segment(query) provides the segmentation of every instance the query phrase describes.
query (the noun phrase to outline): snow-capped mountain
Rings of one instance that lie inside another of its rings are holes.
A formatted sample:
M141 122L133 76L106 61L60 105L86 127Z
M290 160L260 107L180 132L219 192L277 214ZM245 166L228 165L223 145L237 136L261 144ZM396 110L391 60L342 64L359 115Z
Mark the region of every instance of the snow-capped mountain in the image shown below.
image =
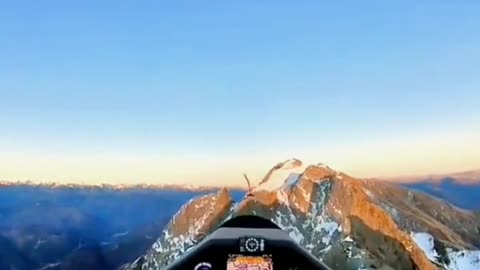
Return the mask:
M226 189L193 199L183 206L172 219L161 237L146 254L132 263L121 267L130 270L145 269L152 270L161 269L186 252L197 242L214 230L218 225L232 216L249 214L258 215L271 220L285 230L297 242L334 269L460 269L464 270L480 269L480 252L475 250L480 248L480 219L471 212L457 208L441 200L422 193L409 190L396 184L374 180L358 179L332 169L322 164L306 166L299 160L293 159L276 165L253 190L254 196L248 196L239 202L234 202Z

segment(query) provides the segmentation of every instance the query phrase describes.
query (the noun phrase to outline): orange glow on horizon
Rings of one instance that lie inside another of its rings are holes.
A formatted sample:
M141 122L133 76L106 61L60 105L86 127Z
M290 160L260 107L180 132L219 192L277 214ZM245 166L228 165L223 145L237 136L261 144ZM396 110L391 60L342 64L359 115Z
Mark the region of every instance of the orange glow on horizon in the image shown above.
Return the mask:
M420 137L396 139L380 142L324 147L317 149L313 146L293 151L272 151L255 154L242 152L226 154L207 153L203 155L181 154L162 156L161 155L104 153L58 153L8 152L0 153L0 180L19 181L30 180L36 182L131 184L146 183L159 184L163 183L178 184L207 185L244 186L243 172L247 174L254 184L258 183L274 165L287 159L295 157L308 164L324 163L336 170L341 171L356 177L391 177L407 175L421 175L460 172L480 168L480 142L478 134L461 134L441 137Z

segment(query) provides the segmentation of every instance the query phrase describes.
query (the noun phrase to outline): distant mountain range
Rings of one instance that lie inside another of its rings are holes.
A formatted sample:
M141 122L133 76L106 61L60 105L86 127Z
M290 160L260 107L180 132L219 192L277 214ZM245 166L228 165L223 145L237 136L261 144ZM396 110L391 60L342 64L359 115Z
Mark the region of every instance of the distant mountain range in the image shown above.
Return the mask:
M189 191L210 191L218 189L218 187L210 186L203 186L184 184L108 184L104 183L96 184L67 183L48 182L26 181L16 181L0 180L0 187L11 186L37 187L41 188L64 189L77 189L100 190L113 190L118 191L141 190L166 190Z
M386 179L388 180L400 183L425 182L437 183L441 182L446 179L453 179L456 183L460 184L469 185L476 185L480 184L480 169L478 170L473 170L469 171L459 172L444 174L418 175L412 176L403 176L390 178Z
M440 174L408 176L385 178L371 178L374 180L382 180L401 184L406 187L432 195L445 200L457 206L472 210L480 210L480 200L476 200L480 197L480 169L469 171L452 173L448 174ZM159 190L157 191L167 190L191 192L203 192L214 191L223 186L206 186L196 185L174 184L120 184L116 185L112 184L89 184L67 183L44 182L22 181L8 181L4 180L0 182L0 187L12 186L21 187L30 187L78 190L121 191L144 190ZM246 186L240 186L232 188L230 190L243 191L247 191Z
M468 209L475 210L480 210L480 183L480 170L469 171L457 173L420 176L400 177L387 180L400 183L409 188L427 193L447 201L457 206Z

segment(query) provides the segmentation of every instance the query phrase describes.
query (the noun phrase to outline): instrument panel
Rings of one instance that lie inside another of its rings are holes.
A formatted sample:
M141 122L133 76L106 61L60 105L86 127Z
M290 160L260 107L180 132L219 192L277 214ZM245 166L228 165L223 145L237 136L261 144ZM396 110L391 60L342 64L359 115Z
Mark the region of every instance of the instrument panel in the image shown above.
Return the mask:
M326 270L330 270L328 267L318 260L292 240L287 234L272 223L268 226L263 222L270 222L254 216L241 216L233 219L240 219L244 221L239 223L237 221L220 226L218 229L201 241L178 260L165 269L169 270L240 270ZM263 226L257 225L263 223Z
M227 261L227 270L273 270L273 261L271 255L253 256L245 256L240 254L238 255L230 255Z

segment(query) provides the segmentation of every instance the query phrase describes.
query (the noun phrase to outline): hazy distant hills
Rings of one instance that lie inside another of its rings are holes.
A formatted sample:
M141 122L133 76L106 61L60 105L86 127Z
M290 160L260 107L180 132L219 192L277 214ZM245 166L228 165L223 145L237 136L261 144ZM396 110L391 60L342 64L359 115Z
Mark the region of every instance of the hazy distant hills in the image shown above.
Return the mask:
M30 270L43 268L68 270L83 269L98 269L109 270L134 259L147 250L158 237L169 218L176 212L181 205L193 197L208 192L202 189L163 187L150 188L146 186L138 186L127 188L122 188L107 186L93 186L43 184L9 183L4 182L0 189L0 269ZM239 192L237 196L242 196L243 192Z
M480 169L476 170L473 170L461 172L457 172L445 174L420 175L414 176L407 176L390 178L390 180L397 182L406 183L419 182L425 182L438 183L443 181L444 179L449 178L453 179L456 183L468 185L473 185L480 184Z
M14 242L6 237L0 235L0 269L6 269L29 270L35 268L35 263L29 258L27 254L23 253L15 244Z
M427 193L443 199L460 207L468 209L476 210L480 209L480 183L480 170L440 175L421 176L411 177L401 177L390 180L402 183L407 187Z

